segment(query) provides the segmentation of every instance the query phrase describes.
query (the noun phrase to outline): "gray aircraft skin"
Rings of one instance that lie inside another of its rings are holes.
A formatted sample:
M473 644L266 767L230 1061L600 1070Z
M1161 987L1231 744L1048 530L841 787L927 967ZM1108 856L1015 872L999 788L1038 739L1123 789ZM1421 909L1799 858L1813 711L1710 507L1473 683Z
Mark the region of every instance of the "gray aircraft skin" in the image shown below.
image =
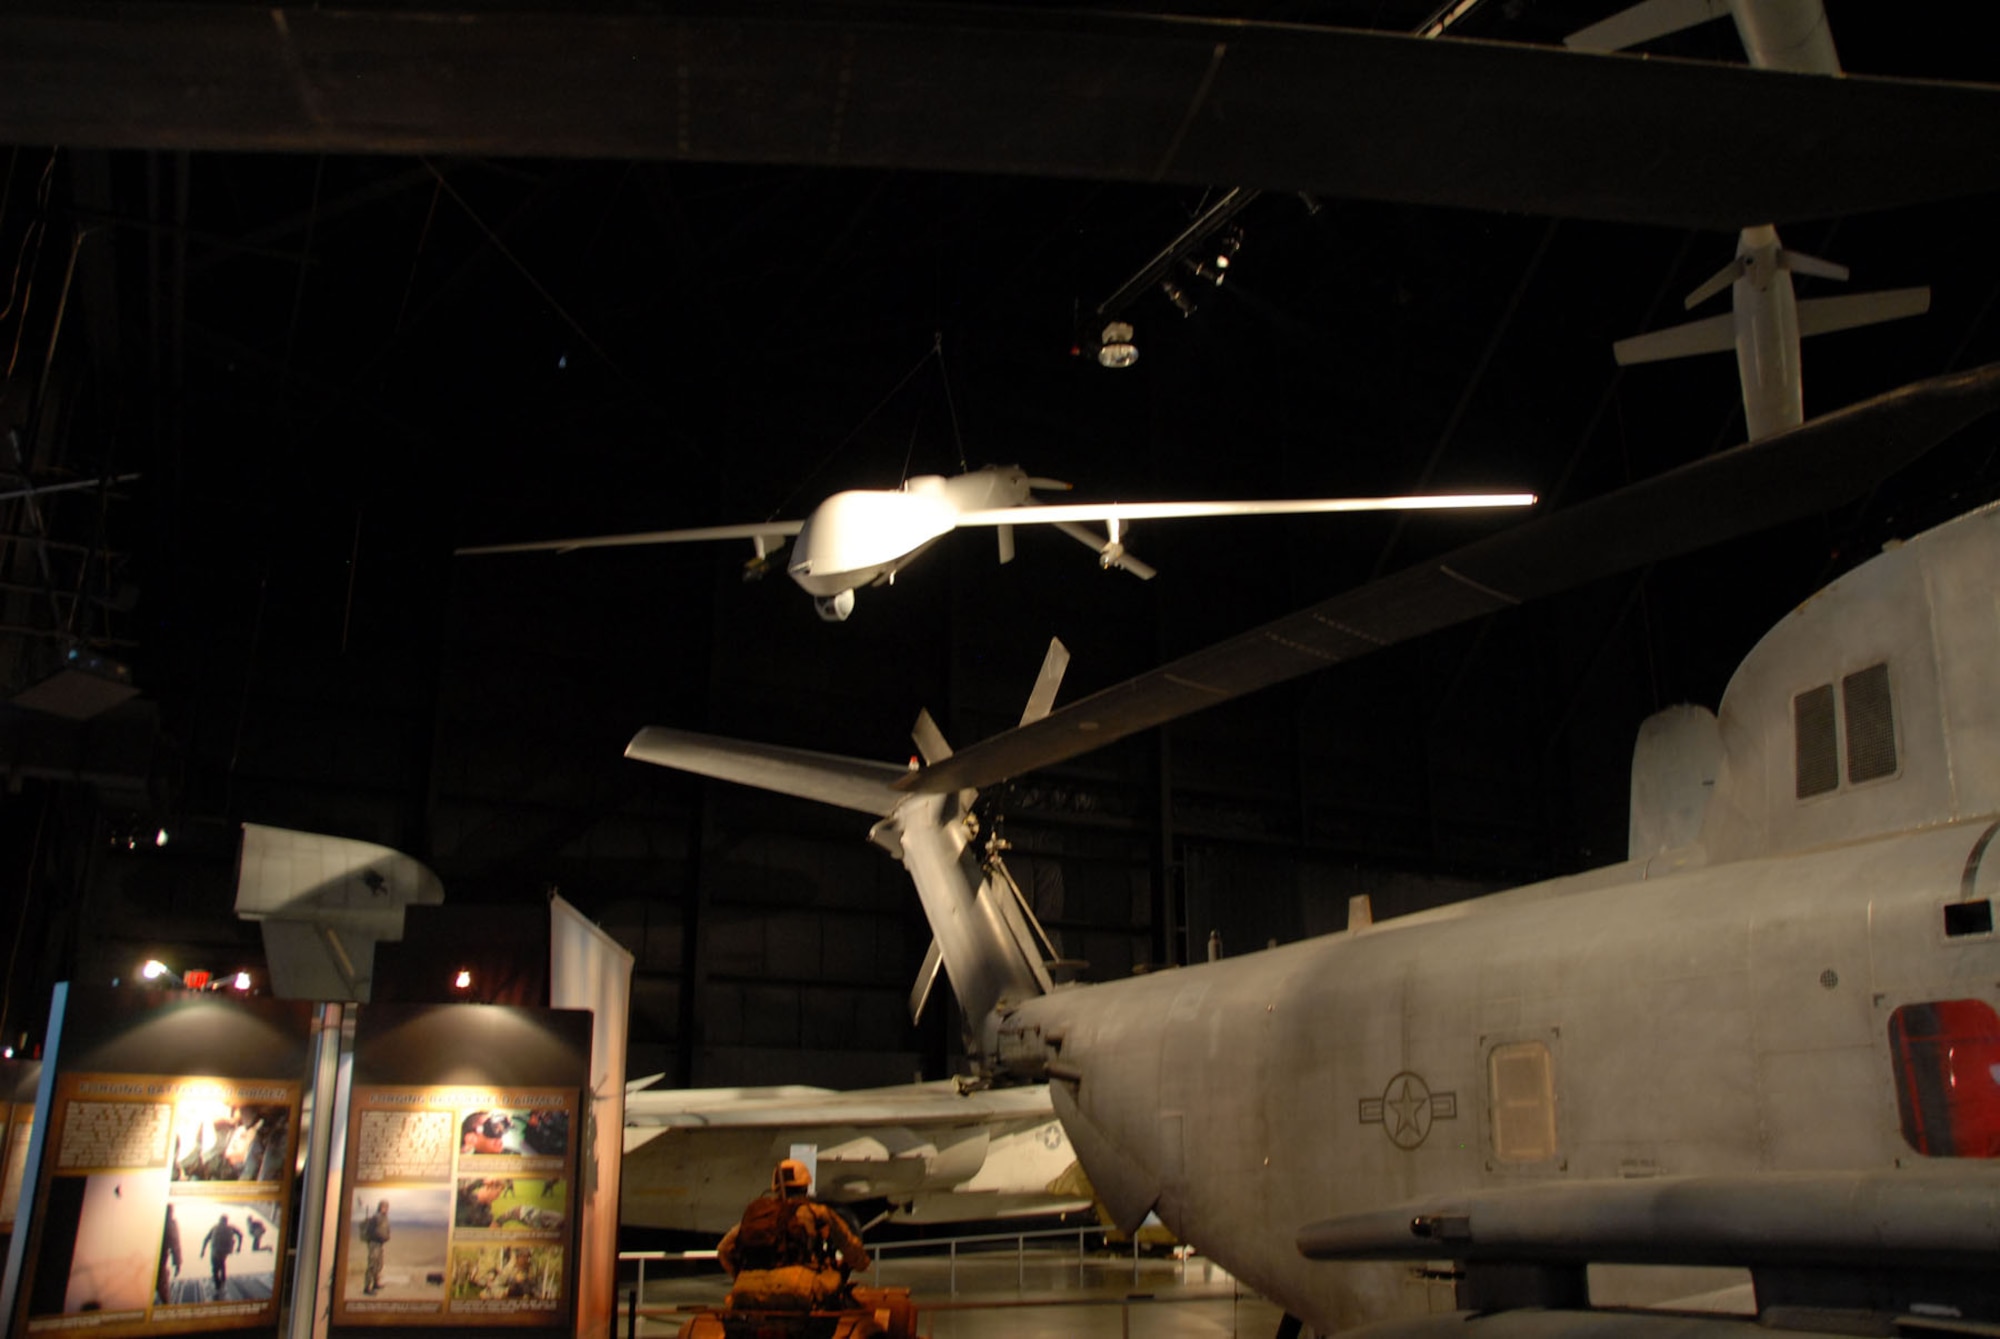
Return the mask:
M1258 953L1096 985L1051 988L1003 869L979 859L965 793L883 790L895 768L655 729L640 732L630 756L878 812L875 839L903 859L918 887L987 1075L999 1083L1048 1080L1055 1107L1101 1200L1125 1226L1153 1210L1184 1239L1321 1332L1378 1323L1385 1332L1441 1334L1467 1317L1434 1315L1435 1279L1446 1278L1483 1328L1542 1336L1699 1326L1710 1336L1749 1322L1587 1310L1586 1263L1737 1266L1750 1270L1762 1324L1810 1332L1892 1332L1895 1321L1988 1334L2000 1314L2000 942L1993 930L2000 795L2000 505L1971 513L1880 554L1801 605L1744 659L1717 712L1679 707L1648 721L1635 752L1630 860L1615 866L1466 902Z

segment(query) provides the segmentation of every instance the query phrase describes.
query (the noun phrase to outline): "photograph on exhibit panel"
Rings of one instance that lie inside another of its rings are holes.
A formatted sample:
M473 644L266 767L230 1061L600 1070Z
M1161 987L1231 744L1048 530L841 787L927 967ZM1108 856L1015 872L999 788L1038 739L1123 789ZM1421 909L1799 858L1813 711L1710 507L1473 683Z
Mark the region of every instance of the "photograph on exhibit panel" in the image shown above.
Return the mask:
M441 1310L444 1297L453 1197L449 1184L364 1186L350 1194L345 1232L342 1301L348 1311L388 1316Z
M480 1108L463 1113L459 1121L461 1155L536 1157L557 1157L568 1153L569 1131L567 1111L542 1109L514 1110Z
M167 1202L167 1185L159 1176L142 1171L98 1173L79 1178L66 1178L60 1188L78 1197L76 1226L61 1310L66 1315L89 1313L143 1313L151 1300L149 1284Z
M500 1229L522 1234L552 1234L560 1231L567 1221L568 1182L560 1175L547 1176L533 1173L512 1176L480 1176L459 1178L453 1226L460 1229Z
M277 1295L279 1262L282 1258L282 1209L278 1200L256 1200L210 1195L173 1195L167 1203L154 1286L155 1307L186 1306L222 1302L266 1301Z
M450 1282L451 1310L458 1314L552 1312L561 1306L563 1283L563 1250L562 1245L507 1241L455 1244L452 1251Z
M171 1176L175 1182L206 1182L223 1181L274 1182L285 1178L290 1144L290 1107L282 1103L237 1104L215 1097L194 1097L176 1103L171 1150Z

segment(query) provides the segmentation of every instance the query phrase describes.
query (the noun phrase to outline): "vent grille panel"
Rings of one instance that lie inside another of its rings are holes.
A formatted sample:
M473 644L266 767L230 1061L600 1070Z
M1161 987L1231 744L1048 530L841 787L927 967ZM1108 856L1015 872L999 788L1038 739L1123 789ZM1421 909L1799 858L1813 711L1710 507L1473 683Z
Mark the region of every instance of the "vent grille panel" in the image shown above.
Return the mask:
M1794 700L1795 736L1796 796L1803 799L1833 791L1839 784L1834 695L1833 685L1825 684L1797 695Z
M1844 677L1841 685L1847 744L1847 776L1851 784L1893 775L1897 771L1898 763L1888 666L1885 661Z

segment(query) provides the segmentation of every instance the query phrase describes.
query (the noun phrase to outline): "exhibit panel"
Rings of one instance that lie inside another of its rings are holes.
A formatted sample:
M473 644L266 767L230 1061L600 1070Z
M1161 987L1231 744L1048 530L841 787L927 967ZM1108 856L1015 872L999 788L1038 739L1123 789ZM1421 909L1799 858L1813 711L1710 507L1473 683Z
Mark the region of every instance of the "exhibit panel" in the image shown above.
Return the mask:
M331 1325L380 1332L384 1327L489 1326L567 1332L575 1306L579 1106L587 1078L592 1019L587 1012L476 1005L377 1005L360 1012L354 1044L354 1080L347 1108L338 1235L330 1287Z
M0 1102L0 1252L4 1252L14 1234L34 1122L35 1093L41 1069L39 1061L0 1060L0 1093L5 1093L5 1100Z
M16 1265L13 1317L16 1334L71 1332L124 1336L254 1330L275 1333L280 1313L312 1010L304 1003L223 998L195 993L74 990L60 1003L56 1067L43 1119L39 1166L28 1167L28 1131L18 1112L10 1112L8 1160L18 1157L35 1191L25 1247L9 1256Z

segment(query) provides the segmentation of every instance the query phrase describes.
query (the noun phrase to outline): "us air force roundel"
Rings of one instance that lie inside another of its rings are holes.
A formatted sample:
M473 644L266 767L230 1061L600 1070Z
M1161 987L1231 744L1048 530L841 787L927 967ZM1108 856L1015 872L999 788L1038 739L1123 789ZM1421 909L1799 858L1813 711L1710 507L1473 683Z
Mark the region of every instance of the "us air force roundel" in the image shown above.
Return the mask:
M1380 1098L1363 1098L1359 1105L1359 1119L1361 1124L1382 1124L1391 1142L1400 1149L1412 1150L1424 1143L1435 1120L1456 1118L1456 1093L1432 1093L1424 1079L1416 1073L1404 1071L1392 1077Z

